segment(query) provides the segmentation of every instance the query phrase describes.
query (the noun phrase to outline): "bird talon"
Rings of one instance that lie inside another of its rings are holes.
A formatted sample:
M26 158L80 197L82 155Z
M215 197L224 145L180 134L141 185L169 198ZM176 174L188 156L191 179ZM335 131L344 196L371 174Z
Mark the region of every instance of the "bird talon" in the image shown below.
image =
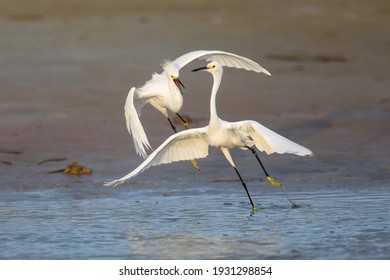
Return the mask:
M282 184L276 180L276 178L268 176L267 177L267 178L270 184L271 184L276 187L282 187Z
M200 170L200 169L196 161L195 160L191 160L191 162L195 169Z
M253 213L257 212L258 210L257 206L254 205L252 208Z

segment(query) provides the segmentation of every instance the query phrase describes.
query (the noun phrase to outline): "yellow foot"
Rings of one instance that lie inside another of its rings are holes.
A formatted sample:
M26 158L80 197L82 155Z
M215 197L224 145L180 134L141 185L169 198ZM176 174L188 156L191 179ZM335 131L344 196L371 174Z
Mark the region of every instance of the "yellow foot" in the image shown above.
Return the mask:
M188 122L182 122L182 126L183 125L185 129L188 129Z
M253 209L253 213L257 212L258 210L257 206L253 206L252 211Z
M198 166L197 162L195 160L191 160L191 162L195 169L200 170L200 168Z
M267 177L268 180L273 186L278 187L282 187L282 184L276 180L276 178L268 176Z

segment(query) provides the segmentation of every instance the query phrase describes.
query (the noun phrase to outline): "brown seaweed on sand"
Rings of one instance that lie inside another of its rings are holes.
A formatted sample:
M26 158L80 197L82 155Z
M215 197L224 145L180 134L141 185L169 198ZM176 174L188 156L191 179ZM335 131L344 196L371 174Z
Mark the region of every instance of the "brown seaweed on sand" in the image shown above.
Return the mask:
M92 174L92 170L91 169L84 166L80 165L76 162L71 163L73 164L68 165L66 169L64 171L65 174L74 175L83 175Z
M50 174L57 173L63 173L69 175L87 175L92 174L92 169L89 168L78 164L77 162L73 162L73 163L69 165L64 169L57 170L49 172Z

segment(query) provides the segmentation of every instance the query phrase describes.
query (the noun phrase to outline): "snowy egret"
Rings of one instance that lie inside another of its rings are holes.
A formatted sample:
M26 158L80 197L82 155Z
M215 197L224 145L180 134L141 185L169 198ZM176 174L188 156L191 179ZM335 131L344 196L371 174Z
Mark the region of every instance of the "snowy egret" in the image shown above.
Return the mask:
M165 60L162 65L164 71L160 74L154 73L151 80L147 81L143 86L137 88L132 87L129 92L124 106L126 123L128 131L132 135L134 144L137 154L144 158L148 157L145 149L150 149L151 147L145 132L139 118L143 107L147 102L151 105L168 119L170 125L175 132L178 132L169 117L169 111L175 113L181 120L185 128L188 128L188 124L178 113L182 107L183 103L182 89L184 86L179 77L179 73L180 69L195 59L203 59L209 61L217 61L223 66L242 68L249 71L262 72L269 74L266 70L257 63L247 58L231 53L220 51L199 50L187 53L177 58L173 61ZM192 161L193 165L197 168L196 162Z
M171 136L158 147L148 158L129 174L119 179L105 183L105 186L115 186L124 182L144 171L150 167L162 164L166 164L177 161L204 158L208 156L208 146L219 147L226 158L237 174L245 190L254 211L257 210L244 181L233 161L229 149L236 147L245 150L250 150L255 156L265 173L268 180L272 185L280 187L282 186L275 178L271 177L265 169L253 146L259 150L271 154L275 152L281 154L287 153L302 156L310 155L313 153L308 149L276 133L257 122L252 120L233 122L224 121L218 117L216 106L216 98L223 74L223 68L221 64L213 60L205 67L192 70L195 71L204 70L212 74L213 78L213 83L210 101L210 116L209 125L201 128L194 128L182 131ZM295 206L293 202L289 201Z

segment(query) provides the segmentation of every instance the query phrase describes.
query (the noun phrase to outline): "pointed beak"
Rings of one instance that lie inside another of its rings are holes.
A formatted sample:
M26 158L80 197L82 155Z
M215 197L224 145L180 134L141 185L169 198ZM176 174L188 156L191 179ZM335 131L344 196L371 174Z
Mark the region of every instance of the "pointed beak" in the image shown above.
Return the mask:
M181 88L182 86L184 90L185 88L185 87L183 83L181 82L179 78L175 78L177 79L173 79L174 82L177 87L181 90Z
M201 70L205 70L208 69L207 66L205 66L203 67L197 68L192 70L192 72L196 72Z

